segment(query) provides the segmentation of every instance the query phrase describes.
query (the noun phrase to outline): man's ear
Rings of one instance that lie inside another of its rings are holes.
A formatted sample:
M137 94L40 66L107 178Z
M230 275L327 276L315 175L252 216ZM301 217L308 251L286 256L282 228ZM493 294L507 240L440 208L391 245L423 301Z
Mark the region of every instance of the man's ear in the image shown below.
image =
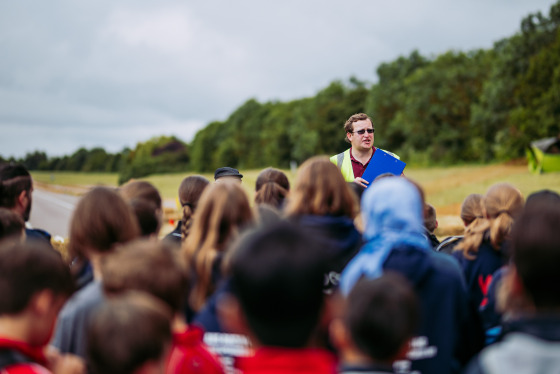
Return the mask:
M18 195L16 199L15 206L18 211L25 211L26 206L29 202L29 192L26 190L22 190Z
M240 304L236 297L226 292L218 301L217 306L217 311L218 319L225 332L230 333L250 336L251 334Z
M351 141L351 138L352 134L348 132L346 134L348 141L352 142Z
M438 228L439 227L439 223L437 219L435 222L435 226L434 230Z

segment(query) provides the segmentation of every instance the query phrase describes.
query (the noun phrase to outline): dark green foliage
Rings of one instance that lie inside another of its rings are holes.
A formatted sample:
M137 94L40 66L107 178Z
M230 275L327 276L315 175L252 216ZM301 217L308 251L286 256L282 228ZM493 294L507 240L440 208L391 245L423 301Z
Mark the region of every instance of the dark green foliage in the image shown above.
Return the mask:
M111 155L100 148L89 150L82 148L70 156L48 159L45 153L37 151L21 160L29 169L91 171L119 171L120 182L154 173L184 170L210 172L223 166L252 169L270 166L287 168L291 161L302 162L313 155L322 154L332 155L348 148L343 129L344 121L353 113L366 112L373 118L375 129L375 146L397 152L407 163L426 164L447 164L511 159L522 156L530 141L544 137L559 136L560 130L560 0L551 7L548 17L539 13L529 15L520 22L520 31L511 37L496 42L492 50L452 51L430 58L423 56L417 51L377 67L378 83L371 85L352 76L347 82L335 81L312 97L285 102L274 101L263 103L251 98L233 112L225 121L212 122L198 132L189 147L174 137L159 137L137 145L135 149Z
M125 183L132 178L140 178L151 174L158 173L185 171L189 163L189 154L187 145L176 138L176 137L162 136L153 138L143 143L138 143L134 150L123 151L121 155L121 160L114 160L115 164L120 164L119 173L119 184Z

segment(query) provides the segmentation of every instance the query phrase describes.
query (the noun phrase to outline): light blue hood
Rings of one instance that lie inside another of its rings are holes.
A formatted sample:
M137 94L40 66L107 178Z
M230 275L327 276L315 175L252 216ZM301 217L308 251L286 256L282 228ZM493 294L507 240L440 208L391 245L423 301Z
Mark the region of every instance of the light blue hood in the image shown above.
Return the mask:
M384 263L393 248L404 246L413 247L422 250L430 251L431 247L424 233L422 200L417 189L412 183L401 177L388 177L375 182L366 190L362 199L361 209L365 224L364 239L366 243L357 255L348 265L342 273L340 288L343 294L348 294L356 282L363 276L374 279L382 275Z

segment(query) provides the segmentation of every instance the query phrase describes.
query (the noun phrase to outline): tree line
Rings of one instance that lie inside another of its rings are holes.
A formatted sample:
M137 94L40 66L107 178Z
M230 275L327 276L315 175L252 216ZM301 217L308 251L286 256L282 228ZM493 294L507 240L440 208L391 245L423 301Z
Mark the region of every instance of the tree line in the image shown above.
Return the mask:
M424 165L498 161L521 157L530 141L544 137L559 136L560 125L560 0L551 5L548 15L530 14L521 21L520 30L510 37L496 42L492 48L467 51L450 51L434 57L422 56L418 50L377 67L378 83L370 84L353 77L346 82L336 80L312 97L284 102L280 101L260 102L251 98L233 112L226 120L213 122L197 132L189 145L174 137L158 137L116 154L108 154L101 148L77 150L73 155L49 159L42 151L29 154L22 160L30 169L97 171L119 171L121 181L155 172L187 170L200 172L211 171L225 165L246 169L270 166L288 167L291 161L301 162L316 154L335 154L349 147L344 141L343 122L352 114L366 111L373 119L376 132L375 145L399 154L406 162Z

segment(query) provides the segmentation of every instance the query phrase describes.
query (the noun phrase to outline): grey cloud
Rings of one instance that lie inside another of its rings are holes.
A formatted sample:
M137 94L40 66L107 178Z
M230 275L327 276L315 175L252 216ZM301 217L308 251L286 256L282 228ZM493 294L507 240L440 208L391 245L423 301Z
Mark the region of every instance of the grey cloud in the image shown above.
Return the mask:
M313 94L335 79L346 79L353 74L362 80L375 81L375 67L416 49L425 55L434 55L450 49L466 50L491 47L494 41L509 36L518 29L521 17L538 10L547 12L552 1L497 0L490 2L479 0L456 2L440 0L379 2L370 0L324 1L319 0L271 2L253 0L193 2L171 1L57 1L43 2L20 0L0 3L0 156L22 155L35 149L42 149L53 155L72 152L80 146L103 146L114 151L159 134L174 134L190 141L198 128L213 120L223 119L248 98L289 100Z

